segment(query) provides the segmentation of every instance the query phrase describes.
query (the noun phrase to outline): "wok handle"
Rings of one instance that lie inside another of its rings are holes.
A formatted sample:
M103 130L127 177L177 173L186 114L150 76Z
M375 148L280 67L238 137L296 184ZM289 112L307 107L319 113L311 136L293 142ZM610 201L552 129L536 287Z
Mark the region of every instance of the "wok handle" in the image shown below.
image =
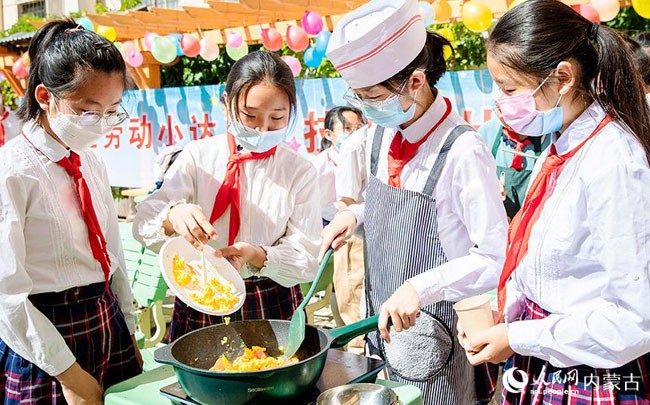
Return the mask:
M159 363L164 364L168 364L175 365L179 363L175 360L172 355L172 344L168 344L155 350L154 355L154 360Z
M378 330L378 323L379 315L376 315L345 326L329 330L330 335L334 338L330 346L333 348L338 348L343 346L350 342L353 339L357 337ZM389 317L388 325L392 327L392 322Z

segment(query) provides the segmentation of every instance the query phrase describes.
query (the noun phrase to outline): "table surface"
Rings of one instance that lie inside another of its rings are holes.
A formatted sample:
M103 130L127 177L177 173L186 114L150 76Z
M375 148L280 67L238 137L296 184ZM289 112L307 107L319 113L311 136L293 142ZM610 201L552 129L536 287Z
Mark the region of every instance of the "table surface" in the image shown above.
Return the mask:
M163 365L111 387L105 393L105 405L111 405L172 404L172 402L160 395L160 389L176 382L177 380L172 366L167 365ZM409 385L405 385L390 381L377 379L376 383L393 389L398 396L401 404L410 405L422 405L422 400L421 391L416 387Z

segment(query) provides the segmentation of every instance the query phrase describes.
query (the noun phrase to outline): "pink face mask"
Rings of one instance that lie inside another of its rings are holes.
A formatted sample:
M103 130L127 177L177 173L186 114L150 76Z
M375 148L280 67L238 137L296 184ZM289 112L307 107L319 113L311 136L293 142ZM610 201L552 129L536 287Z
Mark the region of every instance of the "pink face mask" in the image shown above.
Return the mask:
M558 131L562 128L563 120L563 112L562 108L558 106L562 96L558 100L555 107L548 111L538 111L535 102L534 95L546 82L552 73L534 90L528 90L511 96L503 95L496 99L496 103L502 118L505 124L520 135L533 136L541 136Z

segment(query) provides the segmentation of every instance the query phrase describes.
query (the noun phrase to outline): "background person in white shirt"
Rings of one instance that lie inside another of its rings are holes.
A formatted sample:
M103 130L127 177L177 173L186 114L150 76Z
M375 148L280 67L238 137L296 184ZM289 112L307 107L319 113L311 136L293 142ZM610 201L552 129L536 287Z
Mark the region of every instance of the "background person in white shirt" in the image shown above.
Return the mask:
M442 50L450 43L438 34L427 32L415 0L375 0L353 11L340 21L331 36L327 55L350 87L346 99L360 108L373 125L364 129L366 137L366 202L338 213L324 232L321 253L331 244L339 248L358 226L363 223L366 252L366 274L365 283L367 316L379 314L379 325L387 345L377 333L368 334L368 341L372 352L381 354L387 361L390 379L415 385L422 390L425 403L466 405L490 396L496 382L484 380L485 374L475 379L475 370L457 347L453 333L457 319L450 302L494 288L503 259L507 224L493 157L479 135L451 110L451 101L443 96L435 86L447 69ZM388 334L386 323L389 315L398 333Z
M128 117L120 104L129 79L123 58L113 44L91 31L86 31L74 22L65 20L50 22L37 31L30 44L29 53L31 64L25 100L19 112L26 121L22 136L16 138L0 149L0 326L0 403L96 404L102 402L103 389L140 373L142 363L134 338L133 301L120 242L116 212L104 164L87 148L99 140Z
M247 55L235 63L227 79L225 97L229 125L227 134L193 142L187 145L167 172L162 187L138 205L134 223L134 236L152 249L158 249L163 241L174 235L181 235L198 247L209 242L240 271L246 282L247 296L242 310L230 316L233 320L250 319L289 319L302 300L298 283L312 281L316 271L316 256L320 242L321 223L318 185L315 168L308 159L294 152L284 143L288 129L294 124L296 103L295 81L288 65L276 54L260 51ZM199 313L176 299L170 334L172 340L198 328L223 322L222 318Z
M538 135L553 133L553 144L539 160L523 208L511 224L507 254L499 285L499 303L506 320L469 340L459 332L471 363L507 361L505 373L520 382L524 373L529 383L503 390L502 404L580 403L650 404L650 224L647 211L650 204L650 110L645 102L641 78L625 40L614 30L588 21L568 6L554 0L529 0L506 13L495 26L487 42L487 64L493 79L505 95L496 101L505 123L512 126L523 122Z

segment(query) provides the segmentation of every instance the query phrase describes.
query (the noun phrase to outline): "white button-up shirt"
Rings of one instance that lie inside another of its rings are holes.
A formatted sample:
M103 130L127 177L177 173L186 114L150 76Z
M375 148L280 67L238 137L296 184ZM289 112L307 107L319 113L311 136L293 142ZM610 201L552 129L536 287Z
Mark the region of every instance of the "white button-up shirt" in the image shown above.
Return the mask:
M527 253L507 284L506 318L510 321L508 333L511 347L518 353L548 360L556 367L566 367L584 364L599 368L615 368L650 352L650 171L643 148L633 136L616 123L610 123L567 162L555 180L554 188L531 231ZM558 155L567 154L590 135L606 114L601 107L594 103L554 141ZM516 321L523 310L522 302L525 296L552 314L543 320ZM535 176L548 154L544 153L535 168Z
M24 126L25 137L17 137L0 149L0 262L0 338L14 351L51 375L58 375L74 363L75 358L63 338L54 326L28 299L29 295L48 292L56 292L105 281L101 265L94 259L88 240L87 226L83 219L73 180L56 162L69 155L68 151L32 121ZM98 221L104 233L111 262L112 289L126 320L130 332L134 334L133 300L121 246L116 212L104 164L91 152L87 151L80 154L83 175L89 187Z
M335 174L335 181L337 198L338 202L344 198L348 198L353 200L357 203L361 203L365 201L365 191L367 184L365 150L367 139L367 125L362 128L352 133L342 144L339 152Z
M448 262L409 280L418 292L423 306L443 300L455 301L496 288L504 260L507 228L507 220L502 200L494 159L478 133L473 132L460 135L450 150L433 195L436 201L438 232ZM404 189L422 192L441 148L448 136L455 127L466 124L458 115L452 112L419 148L416 154L405 166L401 175L401 184ZM406 129L400 130L404 138L414 144L422 139L444 114L447 106L442 97L438 96L430 108L419 119ZM388 184L388 150L397 130L388 128L384 132L377 168L377 178ZM364 160L364 174L369 175L371 152L376 126L364 129L367 143L358 149ZM350 206L350 210L355 213L359 224L363 223L364 204Z
M323 219L331 222L338 210L336 204L338 200L336 193L336 183L335 176L338 163L338 153L333 146L316 155L311 157L317 170L318 181L319 185L320 193L321 215Z
M322 226L318 186L315 167L309 159L294 152L285 144L281 144L274 155L260 160L250 160L240 163L241 226L236 240L262 246L267 252L267 260L264 267L255 275L267 277L286 287L313 280L317 267L316 256L319 250ZM172 206L180 201L199 205L209 220L217 193L226 174L226 168L230 154L226 135L219 136L189 143L180 154L165 176L162 187L138 205L134 222L134 236L153 249L159 249L162 242L166 240L162 224ZM227 247L230 222L230 205L225 213L213 223L219 237L209 243L216 248ZM253 276L252 268L244 266L240 272L244 278Z

